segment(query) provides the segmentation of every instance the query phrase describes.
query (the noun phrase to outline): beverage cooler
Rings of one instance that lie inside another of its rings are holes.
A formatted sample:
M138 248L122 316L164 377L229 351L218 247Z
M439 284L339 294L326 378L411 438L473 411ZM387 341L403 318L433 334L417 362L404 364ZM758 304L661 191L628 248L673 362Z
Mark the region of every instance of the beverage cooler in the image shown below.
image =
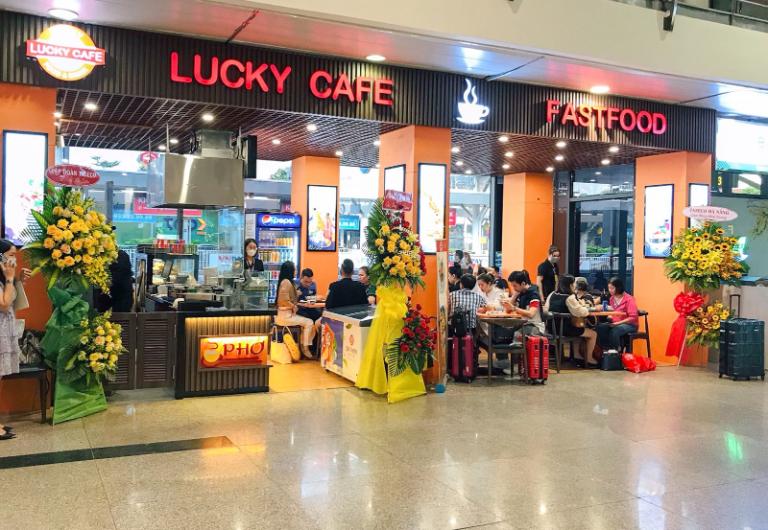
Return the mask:
M300 258L300 239L301 217L297 214L260 212L255 214L255 221L252 225L255 232L253 236L258 245L258 257L263 261L266 271L269 275L269 300L272 304L276 298L278 283L279 270L282 263L289 260L295 263L297 276L301 271Z

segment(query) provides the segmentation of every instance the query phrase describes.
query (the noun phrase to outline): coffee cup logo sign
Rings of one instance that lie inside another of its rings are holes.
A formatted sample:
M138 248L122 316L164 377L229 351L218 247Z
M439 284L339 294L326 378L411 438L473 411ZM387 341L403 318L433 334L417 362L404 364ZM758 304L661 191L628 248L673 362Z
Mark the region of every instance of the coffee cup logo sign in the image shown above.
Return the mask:
M478 97L476 93L476 88L469 79L465 79L467 86L463 94L463 101L458 103L458 108L459 116L457 120L465 124L474 125L484 123L490 111L489 107L478 103Z
M26 41L26 55L31 58L35 58L43 70L51 76L62 81L75 81L80 80L88 76L96 66L105 65L106 51L97 47L89 35L80 29L66 24L57 24L46 29L35 39Z

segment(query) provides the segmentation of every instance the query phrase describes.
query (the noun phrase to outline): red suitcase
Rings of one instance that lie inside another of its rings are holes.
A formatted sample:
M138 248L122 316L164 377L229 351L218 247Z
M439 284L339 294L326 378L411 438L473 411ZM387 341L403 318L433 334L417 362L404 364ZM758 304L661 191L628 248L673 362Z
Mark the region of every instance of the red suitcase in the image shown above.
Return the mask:
M473 338L470 334L463 337L450 337L450 343L449 373L453 380L457 382L471 382L476 376L476 356Z
M528 336L526 339L526 352L529 372L528 377L531 383L539 382L544 384L548 378L549 360L549 346L547 337L537 336Z

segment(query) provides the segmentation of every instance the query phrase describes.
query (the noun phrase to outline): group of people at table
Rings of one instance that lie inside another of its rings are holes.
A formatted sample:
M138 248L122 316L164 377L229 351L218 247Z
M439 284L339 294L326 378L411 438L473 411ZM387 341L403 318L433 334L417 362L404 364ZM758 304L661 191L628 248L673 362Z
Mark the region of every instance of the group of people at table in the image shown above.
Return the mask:
M561 334L566 337L584 337L585 352L574 352L576 359L588 367L596 367L595 350L598 343L603 350L620 349L625 336L637 331L639 312L634 297L625 291L624 282L619 278L611 278L608 283L609 299L604 301L593 294L586 279L560 274L558 265L560 257L559 249L554 246L549 248L547 259L538 266L535 285L526 270L513 271L505 281L495 267L467 267L466 254L460 251L456 252L454 264L449 268L449 315L461 312L465 315L467 328L480 337L488 333L483 316L501 314L507 317L515 317L527 320L526 334L545 334L544 315L553 314L562 319ZM602 311L604 315L601 322L590 323L590 317Z

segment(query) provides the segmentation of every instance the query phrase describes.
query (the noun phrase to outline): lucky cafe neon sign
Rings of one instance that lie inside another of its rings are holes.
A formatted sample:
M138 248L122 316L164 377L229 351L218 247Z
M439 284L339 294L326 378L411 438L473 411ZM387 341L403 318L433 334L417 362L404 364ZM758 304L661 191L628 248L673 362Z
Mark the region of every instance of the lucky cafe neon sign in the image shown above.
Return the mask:
M26 56L36 59L42 69L51 76L62 81L75 81L83 79L91 73L96 66L104 65L106 60L106 53L104 49L98 48L88 34L76 27L65 24L56 24L45 29L36 40L26 40Z
M587 105L575 105L569 102L563 104L558 100L551 99L546 101L547 123L551 123L556 120L562 125L570 124L577 127L604 129L621 129L627 132L638 131L645 134L650 133L657 135L665 134L667 127L667 118L664 114L645 110L637 111L629 108L607 107L599 107Z
M234 90L242 89L250 91L256 90L265 93L273 92L283 95L289 82L292 71L291 65L278 65L270 63L258 63L229 58L223 59L215 56L205 59L199 54L194 55L191 60L182 58L178 51L170 54L170 77L172 82L189 84L193 83L204 86L213 86L219 84ZM366 77L359 77L352 79L345 73L334 76L325 70L319 69L310 74L308 87L313 96L319 99L346 100L353 103L361 103L370 97L375 105L393 106L394 83L391 79Z

